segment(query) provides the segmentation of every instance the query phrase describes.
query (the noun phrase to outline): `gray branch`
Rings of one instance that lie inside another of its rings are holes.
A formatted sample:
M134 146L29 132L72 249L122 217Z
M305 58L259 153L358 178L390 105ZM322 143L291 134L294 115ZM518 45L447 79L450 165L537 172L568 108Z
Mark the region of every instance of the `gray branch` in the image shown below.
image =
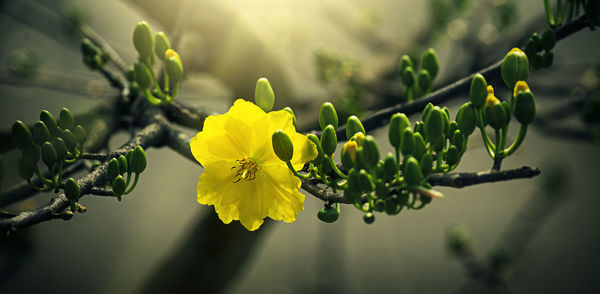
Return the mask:
M531 178L540 174L541 173L540 168L524 166L520 168L500 171L473 172L438 174L431 174L428 179L429 183L434 186L445 186L457 188L479 184L496 182L527 178Z

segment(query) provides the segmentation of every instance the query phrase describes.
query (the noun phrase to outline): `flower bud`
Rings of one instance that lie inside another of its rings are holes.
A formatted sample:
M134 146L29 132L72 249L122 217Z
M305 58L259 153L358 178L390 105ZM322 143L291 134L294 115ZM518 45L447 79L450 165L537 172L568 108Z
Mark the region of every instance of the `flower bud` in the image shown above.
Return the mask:
M528 76L529 70L529 64L528 59L525 53L518 48L514 48L509 51L505 57L501 66L501 75L503 80L508 88L512 89L517 81L522 80L526 80Z
M320 108L319 117L319 122L321 129L324 129L326 126L331 124L334 128L335 129L337 129L338 125L338 117L335 109L332 103L328 102L324 102L321 106Z
M426 152L426 145L425 141L420 133L414 133L414 141L415 143L414 148L412 154L414 157L419 158Z
M292 118L292 122L294 127L296 128L297 127L297 123L295 115L293 111L290 107L286 107L284 108L283 109L283 110L291 114Z
M502 101L502 106L504 109L505 116L505 120L506 126L508 126L512 117L512 111L511 107L509 103L505 101Z
M152 82L152 76L150 71L145 64L142 63L138 61L137 60L134 64L134 79L139 89L145 89L149 88Z
M117 160L118 162L119 170L119 174L125 174L128 170L128 163L126 158L124 155L120 155Z
M144 21L140 21L140 22L136 24L133 34L133 40L134 46L139 54L141 56L145 58L152 57L153 55L153 50L154 44L152 31L148 23Z
M470 87L470 98L473 106L477 108L482 108L485 103L487 95L488 94L486 89L487 87L487 83L485 79L482 75L478 73L473 78Z
M356 159L356 153L358 149L358 144L354 141L350 140L352 141L348 141L343 145L341 153L341 157L342 165L348 170L354 167L354 163Z
M324 153L331 156L335 151L337 146L337 138L334 126L330 124L325 127L321 136L321 143Z
M361 169L358 174L358 186L360 189L360 191L366 192L370 192L374 190L374 186L373 181L371 176L368 172L363 169Z
M367 135L364 139L362 144L363 152L362 160L365 165L370 168L376 166L379 161L379 149L376 141L373 136Z
M352 203L356 203L360 202L361 198L361 193L359 185L359 171L352 169L348 175L347 184L348 186L346 190L344 190L344 198L347 200Z
M391 144L394 148L399 149L401 142L401 138L402 132L406 127L410 127L410 122L405 114L401 113L395 113L390 119L388 130L388 137Z
M431 48L429 48L423 57L421 68L427 70L431 77L431 79L435 79L439 69L439 63L435 50Z
M414 84L417 78L415 72L413 68L409 66L404 69L402 73L402 82L406 85L404 86L410 87Z
M147 161L146 156L144 150L141 146L137 146L133 151L132 155L131 156L131 161L129 161L129 165L131 166L131 171L137 174L138 174L142 173L145 169L147 165Z
M355 134L359 132L366 134L366 132L361 122L357 117L353 115L348 118L346 126L346 139L349 140Z
M423 110L421 115L422 121L425 121L427 116L429 113L434 107L434 106L430 101L425 107Z
M182 79L183 73L183 67L179 56L177 52L171 49L167 49L165 52L165 66L167 74L174 82L178 82ZM271 107L272 109L272 104Z
M323 160L324 153L322 149L320 140L319 139L316 135L312 134L308 134L307 136L309 140L310 140L316 145L318 153L316 158L313 161L314 164L319 165L320 165Z
M65 142L62 138L58 137L52 141L52 144L57 154L57 160L60 161L64 160L66 158L67 154L67 146Z
M320 220L327 223L332 223L336 221L339 217L340 214L335 207L325 207L320 210L319 211L317 215Z
M464 143L465 143L465 137L460 130L456 130L453 135L452 137L451 144L452 145L456 146L461 153L465 151L464 150L466 147Z
M400 60L399 66L399 70L400 74L403 74L405 70L405 69L409 67L414 68L414 65L411 59L408 55L403 55Z
M403 155L406 156L412 153L414 149L415 144L414 135L411 129L407 127L403 132L402 135L401 146L400 148Z
M404 167L404 178L406 182L409 186L416 186L420 185L423 178L423 177L419 163L415 158L411 156L406 161Z
M438 107L434 107L429 112L424 123L425 136L428 142L436 142L442 139L444 135L445 131L444 125L445 115L442 110Z
M74 119L71 113L68 108L63 107L60 112L59 121L60 125L62 129L73 129L74 127Z
M432 172L433 164L433 155L429 153L425 153L421 158L420 163L421 171L423 176L426 177Z
M430 73L426 69L422 69L419 73L417 78L417 82L420 89L424 90L422 91L427 91L431 88L432 84L432 78Z
M394 155L392 153L388 153L385 158L383 162L383 169L385 177L390 180L394 179L399 169L398 164L395 159Z
M63 132L62 137L67 146L68 150L72 150L76 147L77 143L77 141L74 135L71 131L71 130L68 129Z
M166 36L163 32L159 32L155 34L155 38L154 51L156 55L160 59L163 61L165 60L165 51L166 51L171 48L170 42Z
M542 34L541 39L541 44L543 48L547 51L549 51L554 47L556 43L556 39L554 31L551 28L547 27Z
M66 198L70 201L71 205L71 209L74 213L76 210L76 202L79 200L80 196L80 188L76 181L72 178L70 178L65 182L64 187L64 191Z
M529 38L526 44L524 51L528 57L529 59L537 53L538 49L538 43L537 45L533 38Z
M87 133L84 128L80 125L77 125L73 130L73 134L74 134L77 141L78 141L82 146L85 141L87 137Z
M41 156L42 160L48 167L52 167L57 161L57 155L56 151L53 146L50 142L46 142L42 145L41 152Z
M467 102L460 107L457 113L456 118L456 122L458 126L462 133L468 136L473 133L474 129L475 129L476 123L475 109L472 102Z
M54 137L58 136L59 132L58 127L56 120L52 114L46 110L43 110L40 114L40 121L44 122L44 123L48 129L51 135Z
M133 172L132 162L133 149L130 149L126 154L125 156L128 162L128 173L132 173Z
M384 209L387 215L397 215L401 210L402 208L403 207L398 204L396 199L393 197L387 197L384 201Z
M25 156L22 156L19 162L18 169L18 173L21 178L25 180L29 181L33 175L34 168L34 164L30 158L24 155Z
M267 112L271 111L274 105L275 95L274 97L274 92L267 78L263 77L258 79L256 84L255 91L255 99L256 105L258 105L263 111Z
M83 38L80 47L82 54L86 57L93 57L93 56L102 54L102 53L101 49L96 46L87 38Z
M127 187L127 184L123 176L119 175L113 180L112 181L112 188L113 194L114 194L119 197L119 201L121 199L120 197L125 191Z
M34 124L32 131L33 140L37 145L42 146L45 142L50 140L50 133L48 129L45 124L41 121L39 121Z
M535 101L533 93L530 91L522 91L517 94L515 101L514 110L514 114L517 120L522 124L527 125L532 122L535 117L536 110L535 107Z
M384 210L385 204L383 199L378 199L374 201L373 206L373 210L379 212L383 212Z
M28 148L33 142L32 134L26 124L19 120L16 120L11 129L12 140L15 146L22 151Z
M120 167L119 162L116 158L112 158L109 162L107 168L107 175L110 180L114 179L121 174L120 171Z
M286 163L292 159L294 151L292 142L288 135L280 129L273 133L272 138L272 143L273 149L278 158Z
M450 166L452 166L457 163L460 158L460 154L459 151L456 146L452 145L448 148L448 149L446 153L446 163Z
M412 130L416 133L420 133L423 137L425 132L424 129L424 123L421 121L416 121L414 125L414 130Z
M489 94L485 104L483 108L483 120L486 125L491 125L495 129L501 129L505 127L506 123L506 115L505 110L500 101L496 98L493 93Z
M371 212L366 212L363 216L363 221L367 224L371 224L375 221L375 217L373 213Z

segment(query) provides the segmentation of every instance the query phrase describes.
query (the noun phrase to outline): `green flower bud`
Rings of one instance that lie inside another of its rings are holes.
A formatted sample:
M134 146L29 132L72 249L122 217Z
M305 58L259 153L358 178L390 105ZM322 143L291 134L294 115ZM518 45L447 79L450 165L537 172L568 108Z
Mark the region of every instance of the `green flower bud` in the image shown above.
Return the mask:
M354 167L354 162L356 158L356 153L358 149L358 144L354 141L348 141L342 146L341 157L342 165L348 170Z
M43 110L40 114L40 121L44 122L44 123L52 136L54 137L58 136L59 132L58 125L55 118L54 117L51 113L46 110Z
M485 103L487 95L487 83L485 79L482 75L478 73L473 78L470 87L470 98L473 106L477 108L482 108Z
M402 134L401 147L401 151L404 156L406 156L412 153L414 149L415 144L414 139L414 135L411 129L406 127Z
M103 54L101 49L96 46L87 38L83 38L80 47L82 54L87 57L92 57L96 55L100 55Z
M431 80L435 78L439 70L439 63L435 50L431 48L429 48L423 57L421 68L427 70L431 77Z
M527 79L529 71L529 64L528 59L525 53L518 48L514 48L509 51L505 57L501 66L501 75L503 80L509 89L513 89L516 82L521 80L524 81Z
M128 173L132 173L133 171L132 161L133 149L132 149L128 151L125 156L128 162Z
M432 78L430 74L427 69L423 69L418 73L417 83L420 89L424 90L422 91L427 91L431 88L432 84Z
M166 36L163 32L159 32L155 34L155 38L154 51L156 55L160 59L164 61L165 59L165 51L172 48L171 47L170 42Z
M134 67L132 64L128 69L125 74L126 79L131 83L133 83L135 81L134 78Z
M72 178L70 178L65 182L64 187L64 191L65 195L70 202L71 204L71 209L74 213L76 210L76 202L79 200L80 196L80 188L76 181Z
M464 150L466 147L464 143L465 143L465 137L460 130L456 130L453 135L452 137L451 144L452 145L456 146L461 153L465 151Z
M67 146L65 142L62 138L58 137L52 141L52 144L57 154L57 160L60 161L64 160L66 158L67 154Z
M420 121L416 121L414 125L414 130L412 130L416 133L420 133L423 137L425 133L424 128L424 123Z
M425 138L430 142L436 142L443 139L445 131L444 126L445 115L442 110L438 107L434 107L429 113L426 118L425 125L424 124L425 130Z
M421 171L423 176L426 177L432 172L433 164L433 155L429 153L425 153L421 158L420 163Z
M50 138L50 133L48 129L45 124L41 121L39 121L34 124L32 131L33 140L36 144L40 146L44 144L44 142L49 141L51 137Z
M448 148L446 155L446 163L451 166L452 166L457 163L460 158L460 154L459 151L456 146L452 145Z
M348 118L346 126L346 139L349 140L355 134L359 132L366 134L366 132L361 122L357 117L353 115Z
M79 143L83 145L87 137L87 133L84 128L80 125L78 125L73 129L73 133L75 137L78 142Z
M403 74L405 70L405 69L409 67L414 68L414 65L411 59L408 55L403 55L400 60L399 65L399 70L400 74Z
M267 78L263 77L258 79L256 84L255 91L255 99L256 105L260 107L263 111L267 112L271 111L274 105L275 98L273 90Z
M434 106L430 101L425 107L423 111L422 112L422 116L421 114L422 121L425 121L427 116L429 113L434 107Z
M331 156L335 151L337 146L337 138L334 126L330 124L325 127L321 136L321 142L324 153Z
M451 139L453 134L454 134L457 129L458 131L458 125L456 121L451 121L449 125L448 131L447 134L447 138Z
M363 215L363 219L366 224L371 224L375 221L375 217L372 212L367 212Z
M455 253L461 255L471 251L473 239L469 228L463 225L456 224L449 228L447 232L447 244L450 249Z
M19 120L16 120L12 127L11 132L12 140L15 146L19 149L23 151L29 147L33 142L32 134L26 124Z
M153 49L154 45L153 34L151 29L148 23L144 21L140 21L140 22L136 24L133 34L133 40L134 46L139 54L141 56L145 58L152 57L153 55Z
M411 156L406 161L404 167L404 178L406 182L409 186L416 186L420 185L423 178L423 177L419 163L415 158Z
M34 164L30 158L26 156L21 157L21 158L19 162L18 169L18 173L21 178L25 180L30 180L33 175L34 168Z
M515 105L514 114L517 120L522 124L527 125L531 123L535 117L536 110L535 107L535 101L533 93L530 91L524 91L518 93L515 100Z
M142 63L138 61L137 60L134 64L134 79L139 89L145 89L149 88L152 82L152 75L150 71L145 64Z
M402 207L397 202L397 200L392 197L387 197L384 201L384 209L387 215L395 215L399 213L401 211Z
M378 200L374 201L373 210L374 210L378 212L383 212L384 210L385 204L383 199L376 199Z
M127 187L127 185L125 180L122 175L118 175L113 181L112 179L112 190L114 195L119 196L119 201L120 199L120 195L122 195L125 191Z
M338 126L338 117L335 109L332 103L328 102L324 102L321 106L319 114L319 122L321 129L324 129L327 125L331 124L336 130Z
M332 223L336 221L339 217L340 214L335 207L325 207L320 210L319 211L317 215L320 220L327 223Z
M405 86L410 87L413 85L414 85L415 81L417 80L415 71L414 71L413 67L407 67L403 70L402 75L402 80L405 85Z
M109 162L108 164L107 171L107 175L110 180L114 179L118 176L120 175L120 167L119 162L116 158L112 158Z
M46 142L42 145L41 152L41 156L42 160L48 167L52 167L57 161L57 155L56 151L53 146L51 142Z
M379 149L376 141L373 136L367 135L363 140L362 144L363 152L362 160L365 165L370 168L376 166L379 161L380 154L379 153Z
M165 50L165 66L167 74L174 82L178 82L182 79L183 75L183 67L179 56L177 52L171 49ZM272 103L271 106L272 109ZM273 100L274 102L274 97Z
M385 158L383 164L384 173L387 179L391 180L394 179L399 169L398 165L393 154L392 153L388 153Z
M487 99L485 104L483 108L483 120L486 125L491 125L495 129L503 129L506 125L506 115L505 110L500 101L492 94L490 94Z
M128 170L128 163L126 158L124 155L120 155L117 160L118 162L119 170L119 174L125 174Z
M363 169L361 169L358 174L358 186L360 189L360 191L367 192L367 193L373 191L375 187L374 186L373 181L371 176L368 172Z
M529 58L530 58L536 54L538 50L538 46L534 40L532 39L534 38L529 38L526 44L524 51L528 57Z
M291 114L292 116L292 121L293 125L296 129L297 126L297 123L295 115L293 111L290 107L285 107L283 110Z
M73 150L76 146L77 144L77 140L75 136L71 131L71 130L68 129L63 132L62 137L66 145L69 150Z
M349 201L349 202L354 203L360 202L361 198L361 193L362 193L359 186L359 172L356 170L351 170L351 171L348 176L348 187L344 192L344 198Z
M395 113L390 119L388 130L388 137L390 142L393 147L397 149L400 148L402 131L407 127L410 127L410 122L405 114L401 113Z
M414 141L415 143L412 155L416 157L416 158L420 158L426 151L426 145L425 141L420 133L414 133Z
M59 120L60 126L64 129L73 129L75 125L74 124L74 119L71 113L68 108L62 107L60 113Z
M550 28L548 26L542 34L541 39L541 44L543 48L547 51L549 51L554 47L556 43L556 39L554 31Z
M279 129L273 133L272 138L272 146L275 153L280 160L287 162L291 160L293 156L294 151L292 142L289 137L283 130Z
M307 136L309 140L310 140L316 145L318 153L317 157L313 160L313 163L317 165L320 165L323 160L324 155L319 138L316 135L312 134L308 134Z
M509 103L505 101L502 101L502 106L504 109L506 125L507 126L509 125L512 115L512 111L511 107Z
M457 113L456 118L456 122L458 126L462 133L468 136L473 133L476 123L475 108L471 102L467 102L460 107Z
M533 42L535 45L535 50L536 52L542 50L542 44L541 39L537 32L533 32L530 38Z
M141 146L137 146L133 151L132 155L131 156L131 161L129 161L129 165L131 166L131 171L137 174L138 174L142 173L145 169L147 164L147 161L146 156L144 150Z

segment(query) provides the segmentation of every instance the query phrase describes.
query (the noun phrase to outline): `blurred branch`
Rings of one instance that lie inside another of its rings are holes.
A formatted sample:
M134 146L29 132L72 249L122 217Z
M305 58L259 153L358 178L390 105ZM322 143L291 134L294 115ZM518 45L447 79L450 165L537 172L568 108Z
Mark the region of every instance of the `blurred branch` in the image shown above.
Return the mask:
M531 178L540 174L541 173L540 168L524 166L520 168L500 171L490 171L474 173L474 172L453 173L443 174L431 174L428 178L428 182L434 186L445 186L457 188L479 184L496 182L527 178Z

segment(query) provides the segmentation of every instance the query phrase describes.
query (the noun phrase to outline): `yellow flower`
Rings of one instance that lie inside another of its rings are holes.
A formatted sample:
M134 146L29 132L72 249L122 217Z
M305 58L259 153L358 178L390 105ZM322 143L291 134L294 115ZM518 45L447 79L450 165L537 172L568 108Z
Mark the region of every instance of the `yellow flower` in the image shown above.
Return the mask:
M200 204L213 205L220 219L227 224L234 220L239 220L244 227L251 231L258 229L267 216L275 220L282 220L289 223L294 222L298 213L303 210L304 195L299 192L301 182L273 152L271 136L276 130L281 129L290 137L294 146L294 153L291 162L295 170L300 170L306 162L314 159L317 155L316 146L307 137L296 132L291 113L282 110L266 113L253 103L238 99L226 114L207 117L201 132L191 139L191 150L194 156L205 168L204 173L200 175L197 187L197 200Z

